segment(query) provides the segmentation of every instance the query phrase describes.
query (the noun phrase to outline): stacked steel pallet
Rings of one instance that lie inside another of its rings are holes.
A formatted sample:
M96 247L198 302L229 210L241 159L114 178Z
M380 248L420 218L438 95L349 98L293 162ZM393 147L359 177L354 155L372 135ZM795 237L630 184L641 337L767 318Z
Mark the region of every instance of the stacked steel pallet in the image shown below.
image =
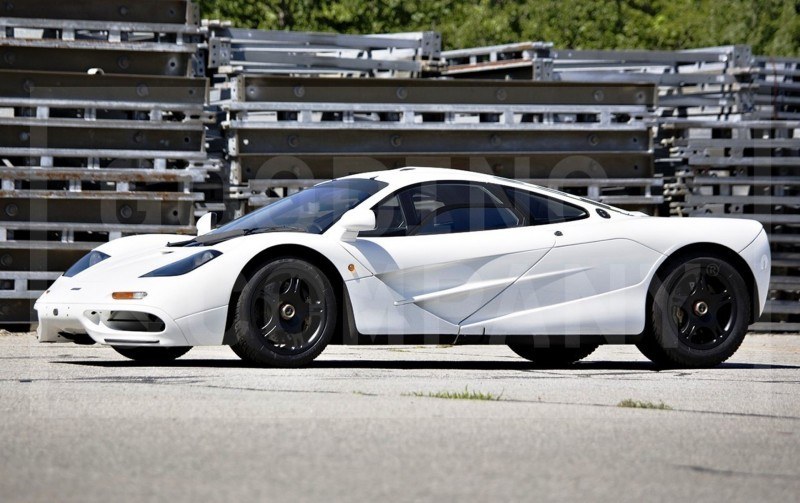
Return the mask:
M441 75L440 37L432 32L361 36L240 30L209 21L209 69L215 71L212 103L225 119L221 126L230 163L230 194L240 202L236 215L317 181L356 172L418 164L477 170L582 190L612 203L622 203L641 208L662 203L659 180L653 181L651 137L647 121L654 107L654 87L646 84L570 84L468 81L415 78ZM327 77L391 77L334 80ZM575 183L575 179L591 179L590 183Z
M773 250L773 276L767 312L755 329L778 331L800 331L800 162L800 140L798 136L800 96L800 59L753 57L748 46L724 46L685 51L591 51L559 50L544 42L525 43L443 52L447 65L444 73L454 78L476 77L568 82L649 82L658 86L659 96L655 122L656 171L669 178L665 190L670 213L677 216L706 216L752 218L762 222L770 234Z
M351 173L419 164L477 170L517 178L567 179L579 176L597 179L620 178L647 178L647 187L652 174L650 130L643 121L629 118L647 116L654 105L655 91L650 85L606 84L600 85L527 82L487 82L413 79L365 79L358 81L305 77L254 76L245 74L232 77L230 99L220 104L229 116L224 125L228 135L232 185L238 191L236 195L251 206L265 204L284 193L282 189Z
M31 303L65 269L96 244L127 234L147 232L190 232L193 228L195 203L204 199L199 189L211 168L205 152L204 124L209 118L204 109L208 91L198 53L200 29L198 7L187 0L146 1L82 0L80 7L41 0L3 3L0 24L0 267L0 324L32 320Z
M220 74L301 74L347 77L414 77L438 71L441 46L441 35L436 32L422 32L369 35L348 35L344 34L258 30L234 28L227 22L215 20L204 20L203 24L208 44L208 68Z

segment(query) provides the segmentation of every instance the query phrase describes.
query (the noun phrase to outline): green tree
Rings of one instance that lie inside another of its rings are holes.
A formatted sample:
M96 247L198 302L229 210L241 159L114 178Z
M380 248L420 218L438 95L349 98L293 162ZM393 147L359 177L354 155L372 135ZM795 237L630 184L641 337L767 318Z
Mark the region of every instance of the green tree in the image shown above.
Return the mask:
M462 48L530 40L552 41L557 47L592 49L661 49L668 50L730 44L751 44L756 53L775 55L800 55L800 0L428 0L321 0L199 0L203 17L231 20L236 26L257 28L366 33L436 30L442 32L445 48Z

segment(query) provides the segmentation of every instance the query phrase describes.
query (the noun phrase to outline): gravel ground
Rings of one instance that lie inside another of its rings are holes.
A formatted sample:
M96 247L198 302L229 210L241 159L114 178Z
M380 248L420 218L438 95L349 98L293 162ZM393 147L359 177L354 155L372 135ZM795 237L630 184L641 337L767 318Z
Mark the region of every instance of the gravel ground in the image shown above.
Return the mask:
M308 501L415 500L419 501L544 500L652 501L657 500L728 501L797 501L800 489L800 336L750 335L733 359L716 369L657 371L632 347L604 346L582 363L567 370L535 370L505 347L330 347L310 368L287 370L244 366L227 347L196 348L171 366L147 367L125 360L107 347L38 344L32 334L0 336L0 502L51 502L279 500ZM444 399L427 395L465 391L486 394L499 400ZM618 407L623 399L663 404L670 410Z

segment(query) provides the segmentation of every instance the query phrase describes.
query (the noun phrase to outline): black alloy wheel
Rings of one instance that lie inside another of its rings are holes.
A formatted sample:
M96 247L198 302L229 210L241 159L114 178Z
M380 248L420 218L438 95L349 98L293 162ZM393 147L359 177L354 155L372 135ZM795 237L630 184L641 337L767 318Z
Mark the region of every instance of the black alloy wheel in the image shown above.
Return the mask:
M330 281L321 270L309 262L294 258L284 258L270 261L248 281L237 303L234 324L236 340L232 347L237 354L245 360L264 365L290 367L305 365L321 353L329 341L335 328L336 318L336 301Z
M724 260L714 257L695 257L687 260L661 275L657 275L651 288L653 299L647 330L643 339L637 346L643 354L660 366L669 367L708 367L718 365L730 357L739 347L746 333L751 313L751 297L744 278L734 267Z

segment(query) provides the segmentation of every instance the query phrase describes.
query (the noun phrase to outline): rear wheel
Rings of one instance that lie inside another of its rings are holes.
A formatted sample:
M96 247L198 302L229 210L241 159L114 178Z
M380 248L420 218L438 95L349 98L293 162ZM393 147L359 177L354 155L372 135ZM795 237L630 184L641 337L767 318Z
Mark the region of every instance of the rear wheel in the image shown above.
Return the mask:
M191 346L168 347L128 347L112 346L113 349L123 356L130 359L141 363L154 364L164 364L172 361L187 353L191 348Z
M532 345L516 344L509 344L509 348L518 355L531 361L537 366L544 368L555 368L566 367L588 356L597 349L598 345L582 346L578 348L554 347L549 347L545 348Z
M660 283L655 285L648 334L637 346L644 355L659 365L667 367L709 367L718 365L733 355L743 341L749 322L751 301L745 280L735 268L723 260L713 257L694 257L668 271L663 277L655 278Z
M331 338L336 326L336 300L331 283L322 271L311 263L295 258L280 258L267 263L248 281L237 302L233 326L236 340L231 347L242 359L261 365L284 367L298 367L308 364L324 350Z

